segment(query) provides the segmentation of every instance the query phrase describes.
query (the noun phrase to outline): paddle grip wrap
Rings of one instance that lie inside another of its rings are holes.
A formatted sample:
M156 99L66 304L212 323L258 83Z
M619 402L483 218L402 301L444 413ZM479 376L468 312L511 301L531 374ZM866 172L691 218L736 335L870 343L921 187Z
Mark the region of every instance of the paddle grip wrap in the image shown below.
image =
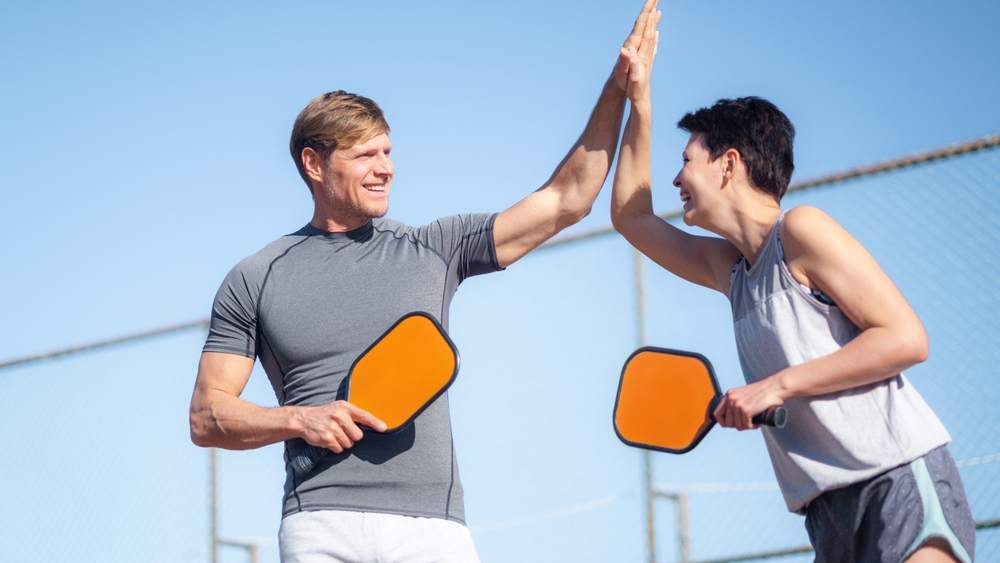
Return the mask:
M318 448L308 444L295 456L291 459L290 466L297 477L302 477L312 471L318 461L330 451L324 448Z
M774 407L776 408L769 409L753 417L752 422L758 425L764 425L779 428L783 428L787 421L787 410L783 407Z

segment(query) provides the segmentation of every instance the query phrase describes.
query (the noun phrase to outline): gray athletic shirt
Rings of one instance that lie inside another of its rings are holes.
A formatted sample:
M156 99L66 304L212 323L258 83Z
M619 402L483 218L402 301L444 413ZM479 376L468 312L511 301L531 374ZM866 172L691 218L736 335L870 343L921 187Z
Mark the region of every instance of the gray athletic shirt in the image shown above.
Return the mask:
M901 373L877 383L819 396L794 398L787 401L788 424L782 429L763 428L763 434L777 479L789 510L799 512L820 493L867 479L915 459L951 440L945 428L908 379ZM756 261L750 268L742 257L732 271L730 294L738 354L746 382L752 383L786 368L835 352L858 335L859 330L836 306L824 302L792 277L785 262L780 238L781 222L780 218L766 240Z
M228 273L215 298L205 350L260 358L280 405L320 405L342 398L342 385L352 363L370 344L404 314L416 311L429 313L447 328L449 304L459 284L469 276L501 270L495 251L492 228L497 215L469 214L444 218L417 229L386 219L376 219L351 232L328 233L309 225L275 241L238 264ZM367 430L364 438L343 454L327 454L307 476L298 479L286 463L306 444L300 438L285 442L286 477L282 516L305 510L329 509L378 512L449 519L464 523L463 495L453 446L447 393L444 393L404 429L389 435Z

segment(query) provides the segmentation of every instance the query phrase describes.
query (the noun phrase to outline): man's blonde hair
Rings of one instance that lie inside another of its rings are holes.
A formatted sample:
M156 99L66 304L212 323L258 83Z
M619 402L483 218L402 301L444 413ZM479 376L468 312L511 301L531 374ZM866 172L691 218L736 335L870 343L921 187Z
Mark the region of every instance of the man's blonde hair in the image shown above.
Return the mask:
M383 133L388 133L390 129L381 109L374 101L366 97L340 90L336 90L319 96L310 101L295 120L290 140L290 151L300 175L311 190L311 186L302 161L302 152L304 148L309 147L316 151L325 162L331 153L339 147L349 147Z

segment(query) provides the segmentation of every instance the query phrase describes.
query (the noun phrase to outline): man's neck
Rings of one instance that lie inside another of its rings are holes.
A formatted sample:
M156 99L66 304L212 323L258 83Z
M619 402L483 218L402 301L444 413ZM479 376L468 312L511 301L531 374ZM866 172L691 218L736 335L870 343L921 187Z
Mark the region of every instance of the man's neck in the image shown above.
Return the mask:
M352 231L361 227L368 223L369 218L362 216L337 214L327 210L323 210L316 206L310 224L316 228L331 233Z

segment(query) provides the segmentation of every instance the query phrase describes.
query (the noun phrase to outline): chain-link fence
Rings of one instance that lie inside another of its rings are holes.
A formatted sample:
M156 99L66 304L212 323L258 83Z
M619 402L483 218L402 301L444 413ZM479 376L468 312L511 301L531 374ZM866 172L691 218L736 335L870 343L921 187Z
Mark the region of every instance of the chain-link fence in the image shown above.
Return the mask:
M483 561L535 561L531 553L557 550L568 561L640 561L648 558L642 454L617 442L611 429L611 407L622 361L638 343L631 249L620 237L597 233L557 244L500 275L466 281L452 308L451 333L462 354L463 372L449 394L469 518ZM5 457L0 457L0 561L211 561L214 537L219 561L277 561L276 540L283 469L279 445L250 452L219 451L215 462L188 441L186 412L203 335L197 323L158 336L142 335L131 344L72 353L56 361L33 360L0 366L0 409L9 415L0 432ZM1000 390L993 382L1000 359L1000 298L995 290L1000 277L1000 205L993 201L1000 183L1000 152L995 138L976 150L829 182L788 194L785 207L811 203L828 211L871 251L921 315L931 337L930 359L907 374L948 427L976 519L987 525L1000 517ZM730 559L755 555L810 561L810 554L780 555L808 544L800 517L786 512L758 434L716 431L691 454L652 454L650 480L658 492L652 533L659 561ZM724 388L742 383L726 299L685 283L644 260L644 342L700 352L712 359ZM979 561L1000 560L1000 532L988 526L977 533ZM258 369L243 395L257 404L274 404L273 392Z

